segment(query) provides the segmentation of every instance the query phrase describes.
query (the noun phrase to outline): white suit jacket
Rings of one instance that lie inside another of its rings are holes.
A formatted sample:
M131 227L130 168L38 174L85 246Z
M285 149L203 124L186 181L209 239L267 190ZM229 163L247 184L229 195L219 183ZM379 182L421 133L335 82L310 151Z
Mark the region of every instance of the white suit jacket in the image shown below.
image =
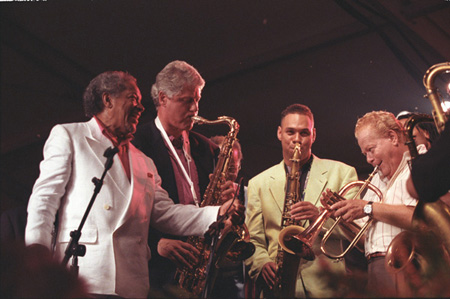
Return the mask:
M90 293L103 294L115 294L123 297L142 298L147 296L149 286L148 281L148 260L150 256L147 240L149 224L164 232L179 235L202 235L217 217L218 207L198 208L194 206L175 205L160 185L161 181L153 161L130 144L129 151L131 182L128 180L119 157L115 155L113 165L105 177L103 185L93 205L82 231L80 243L86 245L86 255L79 258L79 274L88 284ZM27 246L36 243L51 247L51 232L56 213L59 209L58 230L56 240L55 254L60 260L64 255L64 251L70 239L70 231L77 229L94 191L93 177L100 178L103 172L106 159L103 155L106 149L113 146L111 141L103 135L95 119L93 117L89 122L58 125L53 128L44 148L44 159L40 165L40 175L33 188L28 207L28 219L25 238Z

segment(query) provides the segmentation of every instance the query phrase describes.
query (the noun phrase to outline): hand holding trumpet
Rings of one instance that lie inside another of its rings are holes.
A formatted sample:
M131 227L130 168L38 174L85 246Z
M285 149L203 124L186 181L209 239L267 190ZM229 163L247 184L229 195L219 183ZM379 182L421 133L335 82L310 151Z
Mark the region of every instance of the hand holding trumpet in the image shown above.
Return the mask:
M325 192L322 193L320 200L324 208L333 211L332 217L341 217L344 221L348 222L365 217L364 207L368 202L360 199L351 199L347 200L343 197L327 188Z
M309 220L310 222L314 222L317 218L319 215L319 209L310 202L304 201L300 201L292 205L290 213L291 214L291 218L296 221L305 220Z

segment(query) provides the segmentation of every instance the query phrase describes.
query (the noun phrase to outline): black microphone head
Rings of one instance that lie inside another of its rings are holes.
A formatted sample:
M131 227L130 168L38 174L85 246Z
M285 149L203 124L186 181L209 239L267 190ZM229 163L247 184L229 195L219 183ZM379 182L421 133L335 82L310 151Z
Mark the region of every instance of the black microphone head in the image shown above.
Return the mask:
M110 147L106 149L104 153L104 157L108 157L106 158L113 157L117 152L118 154L119 150L117 147L111 148L113 147Z

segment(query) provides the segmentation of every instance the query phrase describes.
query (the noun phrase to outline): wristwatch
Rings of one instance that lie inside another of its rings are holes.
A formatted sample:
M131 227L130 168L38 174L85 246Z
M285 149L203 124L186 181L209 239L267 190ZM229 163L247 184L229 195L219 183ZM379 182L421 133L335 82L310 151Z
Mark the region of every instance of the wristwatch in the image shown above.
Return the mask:
M363 210L366 215L370 217L372 217L373 209L373 205L372 207L373 201L369 201L364 207Z

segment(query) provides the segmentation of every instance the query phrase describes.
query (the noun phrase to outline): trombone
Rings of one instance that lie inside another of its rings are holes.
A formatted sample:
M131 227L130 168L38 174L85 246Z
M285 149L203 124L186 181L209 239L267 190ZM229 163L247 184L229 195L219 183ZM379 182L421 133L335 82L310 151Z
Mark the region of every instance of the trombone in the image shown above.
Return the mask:
M360 227L353 222L348 223L344 222L342 224L342 218L338 217L332 227L327 231L322 240L321 245L321 250L327 257L338 260L343 258L352 248L356 246L372 222L370 218L361 229ZM312 249L312 246L326 220L331 217L332 211L326 207L325 210L321 213L313 224L303 231L299 230L298 226L292 225L287 227L282 230L279 235L279 243L282 248L289 253L294 254L308 260L314 260L315 256ZM325 244L332 232L338 224L341 224L344 234L349 240L353 239L350 244L344 252L338 255L333 255L325 250ZM377 171L378 171L379 165L377 165L369 176L366 181L355 181L347 184L336 194L335 192L335 197L339 199L343 197L351 188L360 186L359 190L352 199L357 198L364 190L368 188L375 192L380 199L381 200L383 196L381 191L376 187L370 183L371 180Z

